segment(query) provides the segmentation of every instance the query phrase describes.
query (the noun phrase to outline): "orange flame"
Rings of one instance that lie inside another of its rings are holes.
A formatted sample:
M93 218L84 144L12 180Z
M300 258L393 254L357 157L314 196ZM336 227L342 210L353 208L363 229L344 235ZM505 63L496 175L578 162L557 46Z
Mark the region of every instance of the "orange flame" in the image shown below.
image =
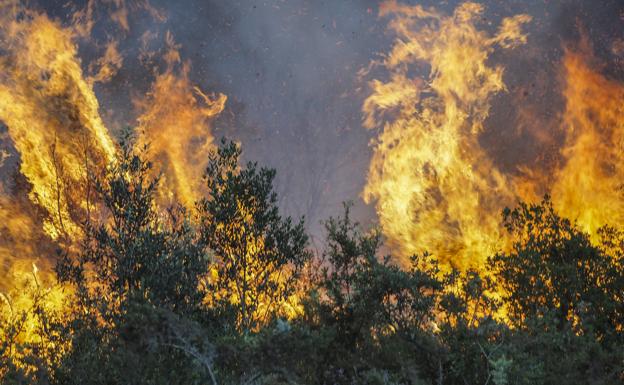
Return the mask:
M223 111L227 98L223 93L208 96L190 82L189 77L190 63L181 63L178 47L174 42L171 34L167 33L167 50L165 54L166 70L162 73L157 75L151 90L144 99L135 102L142 115L138 118L139 145L149 144L152 157L157 160L164 174L161 189L163 204L178 201L190 208L199 199L202 186L202 175L206 165L208 152L212 146L211 123L214 118ZM180 74L176 73L176 66L181 65Z
M5 51L0 60L0 120L6 124L11 139L21 158L20 171L32 185L30 196L31 200L46 210L48 214L44 223L45 232L53 238L79 232L73 210L86 210L85 194L72 194L71 191L83 191L88 162L100 163L113 161L115 154L114 145L98 113L98 103L90 83L84 80L71 30L63 28L43 15L16 7L13 3L2 3L1 12L2 16L0 34Z
M566 48L563 63L565 74L565 82L563 92L566 103L562 121L566 136L566 142L561 152L565 163L555 174L555 181L551 191L555 208L565 216L576 219L581 227L595 238L600 227L607 224L616 226L624 224L624 201L622 193L622 184L624 180L624 158L621 153L624 142L624 84L607 78L599 73L589 64L593 60L587 42L582 42L579 52L573 52L570 48Z
M502 172L478 142L489 113L491 97L505 90L502 65L490 66L487 59L496 48L509 49L528 40L521 27L531 19L528 15L520 15L503 19L497 33L492 35L478 29L476 24L484 7L474 3L464 3L450 16L444 16L434 10L387 1L381 7L381 16L394 15L388 26L398 37L382 64L389 74L389 81L373 80L370 84L372 92L363 105L365 127L380 129L379 137L373 143L374 153L363 195L366 202L375 202L383 232L400 257L429 250L448 264L462 268L479 267L488 255L508 246L510 241L500 226L500 212L506 206L514 205L517 199L534 200L544 193L549 193L558 212L575 221L596 240L599 227L606 225L618 226L624 222L624 202L622 195L624 164L621 148L624 141L624 84L602 75L585 37L577 48L565 47L562 62L562 94L565 104L560 123L566 139L555 153L556 162L540 169L519 166L516 173ZM415 78L410 75L422 69L424 64L430 68L428 78ZM543 126L542 122L530 121L537 126Z
M492 36L476 27L476 23L484 8L477 3L466 3L458 7L451 16L443 16L432 9L401 5L389 0L381 5L380 15L394 15L389 28L399 36L382 64L391 76L388 82L371 81L372 95L363 103L364 123L367 128L380 128L379 138L373 143L374 151L363 196L366 202L375 202L382 228L391 246L403 257L428 250L450 264L463 267L477 263L492 252L500 244L501 234L498 217L490 214L498 211L502 202L509 202L514 198L507 177L497 169L480 146L478 136L489 113L491 96L505 90L502 66L488 66L487 59L496 48L511 48L527 40L520 27L531 19L527 14L504 19L497 33ZM409 73L423 63L430 65L430 75L425 79L411 79Z
M85 66L90 76L83 72L76 45L76 39L88 37L95 22L96 2L89 1L86 8L74 14L72 26L66 27L42 14L26 8L18 0L0 0L0 121L6 128L8 138L19 157L19 172L27 182L28 200L21 196L19 188L9 194L5 186L0 186L0 259L3 299L0 318L28 310L34 298L9 294L14 290L25 292L34 278L38 295L45 291L45 305L57 308L63 304L64 293L62 288L51 285L54 281L50 267L54 254L51 249L59 243L70 246L81 237L80 223L94 208L90 198L89 173L101 172L107 164L116 161L117 149L99 114L99 104L93 89L94 82L106 83L122 68L123 60L116 41L109 41L102 57ZM150 142L155 155L164 167L166 187L187 205L197 198L207 148L212 142L209 121L223 109L226 99L224 95L210 97L192 86L188 77L189 67L186 63L176 72L180 59L171 35L167 35L166 72L158 75L147 98L138 104L143 114L139 119L143 142ZM128 31L128 8L122 0L108 0L100 4L118 10L110 16L124 31ZM146 1L138 1L132 5L162 18ZM29 319L27 331L20 339L36 338L34 321ZM41 260L42 272L25 273L34 260ZM7 158L3 151L2 162Z

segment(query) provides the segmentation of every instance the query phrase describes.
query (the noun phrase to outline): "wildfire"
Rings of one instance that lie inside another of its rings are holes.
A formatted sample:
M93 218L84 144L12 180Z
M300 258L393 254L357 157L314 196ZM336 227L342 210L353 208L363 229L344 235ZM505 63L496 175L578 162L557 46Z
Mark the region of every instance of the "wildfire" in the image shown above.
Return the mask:
M449 16L418 6L407 6L390 0L381 5L380 16L392 16L388 27L397 37L391 51L380 64L388 73L389 81L373 80L370 84L372 92L363 104L364 124L370 129L379 129L379 136L372 144L374 151L363 196L366 202L375 202L383 232L400 258L428 250L447 263L461 268L480 267L486 257L509 244L508 236L500 226L500 211L520 199L534 201L545 193L550 194L555 208L563 215L574 220L595 239L600 226L622 224L624 217L621 183L623 170L622 146L624 85L602 75L585 38L580 44L567 46L561 63L562 93L565 104L559 124L566 137L555 155L556 162L538 169L529 169L519 165L516 173L502 172L480 144L480 135L484 132L493 96L506 91L503 65L490 65L488 59L496 49L509 49L528 41L521 27L532 20L527 14L504 18L493 36L478 28L483 6L473 3L463 3ZM413 76L427 68L429 73L424 77Z
M389 31L397 36L388 54L373 66L386 72L386 78L370 81L371 94L363 103L363 125L380 133L372 143L373 153L362 198L375 205L382 229L394 254L402 258L429 250L447 264L461 268L480 267L485 258L511 242L500 224L500 211L519 199L534 200L544 193L551 194L555 208L564 216L574 219L594 237L604 224L619 225L624 221L624 201L621 195L624 166L622 147L624 140L624 85L603 75L587 41L565 47L561 63L563 108L559 125L564 135L554 164L539 170L519 168L514 172L501 170L479 140L488 128L492 98L506 92L503 64L493 64L492 55L527 43L529 36L523 31L532 18L524 14L503 18L494 30L483 22L484 6L470 2L460 4L450 16L430 8L387 1L380 6L380 16L389 19ZM126 64L119 42L109 39L100 57L87 64L80 61L77 41L92 34L97 2L92 1L72 16L73 25L67 26L14 0L0 0L0 121L20 169L16 186L0 186L0 264L12 285L43 290L55 246L70 248L81 236L80 225L95 209L88 174L100 171L116 160L117 150L111 132L102 119L94 85L112 80ZM203 194L202 177L213 141L214 119L225 109L226 95L205 93L191 81L191 63L180 58L180 47L169 32L162 34L165 49L151 52L147 43L159 34L148 30L143 34L139 60L154 64L153 80L145 97L133 98L138 136L137 146L149 145L149 157L157 162L156 172L162 171L162 188L158 203L164 207L176 201L191 209ZM108 0L100 3L112 8L109 17L125 32L130 31L129 14L135 9L118 0ZM4 294L0 303L11 311L32 305L23 298ZM265 240L249 238L246 260L254 261ZM300 314L301 307L295 295L284 304L290 317ZM165 17L145 1L135 1L136 6L160 20ZM61 307L63 291L45 288L52 305ZM264 313L276 306L271 298L261 298L260 311ZM30 272L33 261L39 260L44 273ZM229 302L245 301L233 295ZM7 155L0 153L0 168Z
M579 51L566 48L563 63L565 74L565 82L563 93L566 102L562 125L566 135L566 141L561 153L564 160L562 167L556 171L554 184L551 191L555 208L566 217L575 218L582 227L594 237L601 225L621 225L624 221L624 201L622 194L622 182L624 178L624 159L622 152L624 141L624 84L609 79L597 72L590 63L594 60L587 42L583 42Z
M73 237L79 233L78 221L87 209L86 170L93 164L102 165L113 160L115 155L114 145L98 113L99 104L90 83L85 80L77 55L73 32L41 14L19 7L11 2L0 5L1 24L0 31L3 53L0 59L0 119L6 126L10 137L20 157L20 171L32 186L29 195L31 200L47 212L44 222L44 231L54 239L64 236Z
M63 239L71 243L80 236L79 223L85 219L90 209L88 173L96 172L115 160L116 149L109 130L104 124L99 112L99 104L93 89L94 82L108 82L124 64L116 41L109 41L102 56L86 66L93 75L88 76L84 73L78 56L76 40L91 32L96 4L89 2L85 9L75 13L73 25L67 27L43 14L24 7L14 0L0 2L2 50L0 61L0 120L7 128L8 138L19 157L19 170L29 183L29 198L35 206L44 209L42 232L54 240ZM212 143L210 120L223 110L226 99L224 95L207 96L188 79L189 63L182 63L171 34L166 34L167 49L163 54L166 67L164 73L156 74L151 90L144 99L135 101L140 137L137 145L151 144L151 157L159 160L164 174L165 193L180 200L190 207L198 197L206 155ZM10 191L4 191L1 214L5 223L21 219L31 223L27 226L10 226L9 233L21 228L21 236L32 233L31 241L37 237L37 215L24 213L22 205L11 204ZM124 30L128 29L127 8L122 1L111 16ZM158 11L139 1L142 7L162 18ZM19 258L36 258L22 254ZM16 250L20 245L13 245L9 248Z
M382 127L376 142L363 198L368 202L375 201L382 228L391 245L403 257L428 250L450 263L464 268L491 254L500 243L499 211L504 203L514 200L508 177L498 170L477 141L489 112L491 96L505 90L502 66L488 66L487 59L495 49L513 47L527 40L520 27L531 19L527 14L504 19L497 33L492 36L477 28L476 23L484 8L479 4L466 3L458 7L452 16L443 16L434 10L400 5L395 2L385 2L380 9L381 16L394 15L388 26L398 37L382 65L389 71L390 81L375 80L371 82L372 94L364 103L365 127L372 128ZM423 80L410 78L410 71L424 63L430 66L429 76Z
M51 276L46 275L40 276L37 266L33 263L29 268L18 263L10 273L14 289L0 293L0 312L3 316L0 321L7 321L18 327L14 331L5 335L0 331L0 336L3 340L14 344L18 343L25 347L45 340L41 335L41 325L36 316L36 308L43 308L51 314L60 314L67 309L66 296L66 291L58 285L54 284ZM23 354L25 351L17 351L16 354Z
M166 38L167 48L165 56L166 66L164 73L158 74L147 97L135 102L141 114L138 119L139 145L150 144L151 157L158 160L163 173L162 203L169 204L177 200L190 209L199 200L202 189L202 173L204 172L207 160L206 154L211 149L213 138L210 131L211 120L224 109L227 98L224 94L207 95L200 89L192 84L188 77L190 66L189 62L181 63L178 47L173 40L172 35L168 33ZM176 68L181 65L180 72L176 73Z
M106 127L100 114L98 101L93 84L109 82L123 66L124 60L117 41L109 40L101 57L90 63L82 63L78 53L78 39L89 37L95 21L97 6L111 7L110 17L124 31L128 30L128 12L133 9L121 1L97 3L90 1L86 7L73 15L73 25L67 26L14 0L0 0L0 123L6 130L5 143L9 143L18 159L19 175L26 183L0 186L0 211L1 227L0 258L3 298L1 312L6 315L8 309L17 316L31 307L33 296L26 296L35 282L38 293L45 291L45 303L60 309L65 291L54 283L52 268L57 251L70 252L82 236L81 225L89 216L97 215L89 174L102 172L108 164L116 161L117 149L110 130ZM156 74L150 91L144 99L136 101L136 113L140 135L136 145L150 144L150 157L160 161L156 169L164 173L164 205L176 198L190 208L199 195L201 178L208 150L212 147L211 120L223 110L227 98L223 95L206 95L189 80L190 63L182 63L172 36L166 33L166 50L162 54L166 67L165 72ZM36 338L36 321L27 318L27 326L19 337L25 340ZM134 5L161 19L162 15L147 3L139 1ZM42 272L28 273L34 260L41 262ZM160 53L148 52L152 60L158 60ZM24 295L12 295L13 290ZM25 192L29 199L21 198Z

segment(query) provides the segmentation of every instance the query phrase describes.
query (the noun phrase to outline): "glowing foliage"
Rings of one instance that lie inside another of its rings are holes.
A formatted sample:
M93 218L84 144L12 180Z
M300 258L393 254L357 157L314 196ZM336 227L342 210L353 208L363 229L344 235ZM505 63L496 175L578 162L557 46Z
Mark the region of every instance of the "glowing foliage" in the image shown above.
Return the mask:
M105 176L96 181L94 188L103 206L101 214L103 220L88 224L83 248L76 263L69 258L64 258L57 268L61 280L77 285L81 294L83 307L90 302L105 301L110 314L101 314L103 319L112 318L119 307L138 299L163 308L176 309L181 312L196 308L201 302L201 293L198 289L200 276L207 270L207 260L205 253L183 211L172 208L166 214L159 212L155 202L159 179L150 177L152 165L132 149L133 142L127 137L122 141L119 160L107 168Z
M263 168L258 169L256 164L250 163L239 169L238 162L241 152L237 144L224 142L222 147L210 154L205 177L208 194L198 205L203 242L215 255L215 263L209 291L214 296L210 300L213 305L232 309L238 329L245 331L253 330L276 316L292 317L296 315L295 285L300 272L309 255L305 249L307 241L302 221L294 225L290 218L282 219L278 211L277 198L272 185L275 171Z
M0 294L0 379L8 380L22 378L32 381L37 378L41 379L49 375L44 369L53 367L69 349L69 341L63 337L57 327L66 316L68 293L51 279L45 280L39 276L37 267L33 264L30 273L20 267L11 271L12 283L17 289Z

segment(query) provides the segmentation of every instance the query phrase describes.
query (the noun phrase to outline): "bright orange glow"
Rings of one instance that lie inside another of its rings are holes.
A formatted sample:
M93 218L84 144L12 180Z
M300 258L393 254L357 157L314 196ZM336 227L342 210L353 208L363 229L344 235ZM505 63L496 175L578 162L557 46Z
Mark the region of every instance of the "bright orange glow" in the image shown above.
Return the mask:
M165 55L166 69L163 73L157 75L151 89L145 99L135 101L142 115L138 118L139 145L150 144L150 157L158 161L158 167L162 169L163 177L161 188L161 203L170 204L177 201L189 208L200 198L202 190L202 176L206 165L208 151L213 147L213 137L211 133L211 121L224 109L227 98L224 94L207 95L189 81L190 63L181 63L178 48L171 35L167 34L167 50ZM175 71L179 66L181 71Z
M19 170L27 182L28 202L12 196L0 185L0 212L2 239L0 254L2 281L0 289L4 299L0 315L4 318L31 311L33 298L30 294L35 289L47 306L58 310L67 302L63 290L56 287L52 270L55 244L70 252L82 235L80 222L97 213L96 202L92 202L93 188L87 178L88 173L100 174L117 156L117 148L100 115L99 104L93 89L94 83L109 81L122 68L124 60L116 41L109 41L100 58L90 63L81 63L77 50L77 39L88 37L93 27L96 6L108 6L113 10L109 16L125 30L129 28L127 17L129 9L123 1L98 4L89 1L85 9L74 14L72 26L66 26L13 0L0 0L0 121L7 127L8 137L19 157ZM189 63L182 64L172 37L167 34L166 72L157 75L147 97L137 103L141 116L138 120L141 133L138 144L150 143L156 170L165 172L163 191L190 207L199 197L203 168L212 139L209 121L223 110L227 98L223 95L208 96L192 85L188 77ZM37 322L29 315L26 326L19 338L24 341L37 338ZM133 5L162 18L148 3L140 1ZM37 273L30 272L35 260L43 270Z
M566 139L554 151L555 163L543 169L520 168L516 172L502 171L479 141L487 126L493 98L506 92L504 66L493 61L495 55L528 43L530 37L524 30L531 21L530 15L511 15L492 26L483 22L484 6L473 2L462 3L449 16L432 8L404 5L392 0L381 3L380 16L389 20L388 29L397 37L388 53L372 66L387 75L370 81L370 94L362 105L363 125L379 134L371 144L373 153L362 195L366 203L374 204L381 227L393 254L402 260L415 253L432 252L446 267L482 268L487 257L508 246L511 241L501 225L500 211L520 199L533 200L548 192L558 213L574 220L596 240L600 226L624 224L623 182L624 178L624 84L605 76L587 41L565 47L559 70L564 107L558 124ZM57 247L73 252L82 235L81 223L97 210L87 174L100 172L117 159L117 147L101 116L94 85L111 81L124 66L125 54L118 41L109 40L92 63L82 63L76 46L79 39L89 37L94 27L96 9L106 9L108 18L124 33L131 31L131 13L139 9L162 21L166 17L144 0L128 2L122 0L88 1L85 7L73 15L71 27L24 6L20 0L0 0L0 120L19 159L23 199L12 196L0 185L0 275L0 316L12 317L33 307L33 294L42 295L50 309L62 310L68 295L53 283L54 251L42 249ZM213 128L227 101L225 94L205 92L193 82L190 62L183 60L172 34L145 30L140 39L139 62L162 63L162 68L144 71L154 77L146 95L134 98L139 147L149 146L148 156L163 175L157 204L161 209L177 202L190 209L204 194L202 176L214 141ZM244 261L250 265L249 281L272 280L281 283L279 273L257 264L264 241L227 229L226 235L245 239ZM302 314L297 294L281 304L266 296L257 298L257 317L277 309L290 319ZM37 340L37 323L31 316L18 341ZM238 305L242 300L233 286L227 288L228 298L218 298ZM161 36L165 41L163 51L150 51L149 43ZM624 52L624 41L613 43L613 53ZM215 268L207 279L220 280ZM9 155L0 152L0 165Z
M363 104L364 126L380 131L372 146L374 151L363 196L366 201L375 203L382 229L392 248L401 258L425 251L431 252L448 265L464 268L482 266L486 257L508 246L510 241L500 225L500 211L507 206L514 206L518 200L536 201L545 193L550 194L555 208L560 214L575 221L596 240L599 227L606 225L618 226L624 222L624 202L621 182L624 178L624 160L621 149L624 138L624 85L603 75L586 38L576 45L567 45L560 65L561 91L565 105L559 124L566 140L551 155L556 162L532 169L520 165L515 173L501 171L478 141L489 114L492 97L507 90L503 81L504 67L488 62L491 53L499 49L510 49L528 41L521 27L532 19L525 14L504 18L493 36L477 27L484 7L475 3L463 3L449 16L418 6L401 5L389 0L381 6L381 16L391 16L389 28L397 37L391 50L380 65L387 71L389 80L374 80L370 83L371 93ZM545 123L535 120L527 123L536 127L534 131L539 132ZM430 69L426 77L413 76L424 69Z
M101 166L113 160L115 153L114 145L99 115L99 105L90 83L84 79L73 38L73 32L40 14L19 8L15 4L3 2L1 13L0 34L5 52L0 59L0 118L7 126L10 137L21 158L20 171L32 185L29 198L48 213L44 223L45 232L53 238L78 234L77 214L87 210L85 177L87 168L94 164Z
M402 257L428 250L450 264L461 267L478 264L500 246L502 237L498 212L505 204L514 201L508 178L499 171L480 146L478 139L489 113L491 96L505 90L502 67L488 65L487 58L496 48L511 48L527 40L520 27L531 19L528 15L521 15L504 19L495 36L476 28L476 21L484 9L480 4L466 3L458 7L450 17L418 6L404 6L393 1L382 4L380 16L393 15L389 27L398 37L383 63L390 76L389 81L372 80L372 92L363 105L365 127L381 130L373 144L374 152L363 197L368 202L375 202L381 226L392 248ZM410 78L409 71L422 64L428 64L430 68L428 78Z
M624 84L609 79L598 72L596 63L592 64L592 53L588 43L582 43L579 50L566 49L563 64L565 79L563 93L566 103L563 119L563 128L566 134L566 141L562 153L565 163L556 173L552 193L554 207L564 216L578 220L579 225L597 240L597 229L606 224L617 226L624 223L624 199L622 185L624 178L624 158L621 153L624 142Z

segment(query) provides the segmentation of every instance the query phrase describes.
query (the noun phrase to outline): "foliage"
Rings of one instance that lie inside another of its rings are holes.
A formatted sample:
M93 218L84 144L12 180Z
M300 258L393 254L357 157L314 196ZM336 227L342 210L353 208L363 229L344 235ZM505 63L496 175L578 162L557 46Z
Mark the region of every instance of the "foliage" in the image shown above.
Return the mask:
M507 348L510 358L517 357L515 365L524 365L533 368L533 383L557 384L562 382L577 382L581 379L599 378L601 383L616 383L622 380L624 365L624 354L622 350L622 335L624 275L621 268L620 248L617 252L618 233L608 228L603 229L602 247L594 245L586 234L570 221L557 215L548 197L539 204L521 204L513 210L504 210L504 224L516 240L511 252L493 256L489 262L501 290L509 322L517 328ZM516 368L516 376L526 368ZM562 353L567 357L561 361Z
M581 231L567 219L559 217L555 212L548 197L539 205L520 204L518 208L504 211L504 224L516 240L511 253L495 255L490 261L501 287L509 316L516 326L521 326L531 319L552 316L554 322L552 326L561 330L567 327L573 328L579 333L595 332L602 336L616 330L624 318L624 305L618 298L624 288L620 273L613 258L591 243L589 236Z
M317 287L305 312L314 328L324 330L332 337L327 342L319 370L324 370L323 381L328 383L365 382L372 381L370 377L385 377L383 373L390 374L398 381L413 381L417 376L420 363L417 356L430 354L433 349L428 329L432 321L437 292L441 289L441 282L435 277L438 271L436 262L427 256L414 257L409 269L405 270L391 263L389 257L378 259L377 253L381 243L380 233L376 230L366 233L350 218L350 206L346 204L344 215L338 219L330 218L325 225L327 233L326 249L323 255L324 267Z
M134 152L130 133L122 138L118 160L107 169L105 176L92 179L99 213L84 224L84 242L62 256L56 268L57 279L72 291L67 297L52 297L57 294L39 283L34 272L22 295L3 295L0 316L0 382L12 384L380 384L498 385L615 384L624 382L624 268L624 231L606 226L594 241L571 221L557 215L547 196L540 204L522 204L504 211L503 223L515 241L512 247L489 258L485 271L442 269L431 254L415 255L406 266L398 266L390 256L380 257L382 239L378 229L366 230L353 220L347 204L342 216L325 221L326 238L324 251L311 259L303 222L281 217L273 187L274 171L249 163L240 167L241 150L236 144L224 141L210 155L205 176L206 194L191 214L181 207L157 207L159 179L142 152ZM53 305L61 298L67 313L60 313ZM28 306L16 306L18 299Z
M202 276L207 271L208 257L198 241L193 228L181 208L169 208L164 216L158 212L154 202L159 179L151 177L152 165L132 150L132 133L126 133L121 143L121 152L119 160L111 164L103 180L95 180L95 189L104 207L105 219L98 223L86 223L86 234L81 253L76 263L67 257L63 258L57 266L59 278L78 287L82 306L89 306L91 302L105 298L110 310L120 310L129 300L142 300L159 307L164 307L177 312L190 312L200 306L203 294L197 290Z
M170 208L164 217L157 210L154 203L159 177L152 177L151 164L132 150L131 136L127 133L122 140L120 158L109 167L103 180L95 180L95 189L106 214L100 222L85 224L85 238L80 255L75 261L66 256L58 264L57 271L60 281L71 283L76 290L76 309L69 327L72 349L58 369L56 375L61 383L121 383L182 384L203 382L211 378L211 354L206 355L203 351L212 350L203 337L205 331L195 320L200 318L204 308L202 303L204 292L199 288L208 268L208 258L193 228L182 209Z
M37 275L37 269L33 266L32 274L20 276L15 284L20 288L5 294L0 293L0 379L2 383L13 384L49 383L52 378L52 372L64 355L68 347L63 337L55 327L62 323L64 316L59 310L59 302L63 294L58 286L47 287Z
M238 166L241 150L235 143L222 140L222 147L210 153L205 176L207 196L198 203L199 221L201 225L202 242L214 253L216 259L209 285L212 303L216 306L230 311L239 330L247 332L253 330L284 310L281 306L294 294L294 284L310 254L306 251L307 239L302 220L293 225L291 218L282 219L277 208L277 197L273 189L274 169L258 168L257 164L249 162L242 169Z

